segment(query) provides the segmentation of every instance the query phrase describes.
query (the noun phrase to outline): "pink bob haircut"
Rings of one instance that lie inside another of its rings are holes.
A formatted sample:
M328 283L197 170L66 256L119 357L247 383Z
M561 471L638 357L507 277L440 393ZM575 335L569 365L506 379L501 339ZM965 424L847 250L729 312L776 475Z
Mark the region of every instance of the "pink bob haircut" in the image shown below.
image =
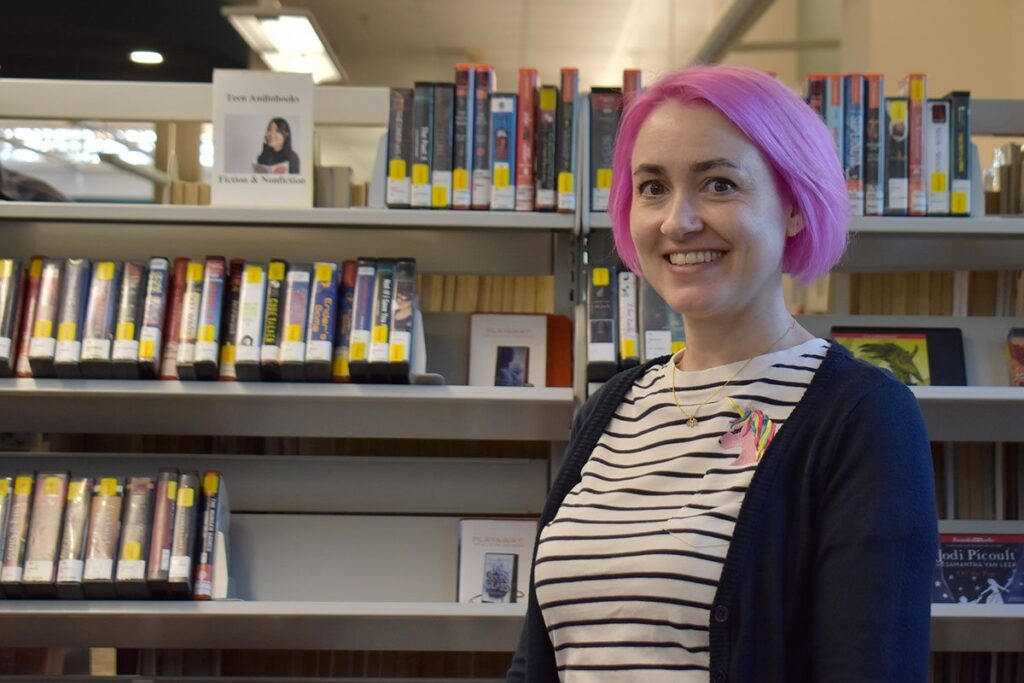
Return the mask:
M617 252L625 264L636 274L642 274L630 231L630 214L632 198L632 153L642 124L658 106L668 101L675 101L685 105L708 105L714 108L746 135L774 171L777 187L784 200L792 203L803 219L804 227L796 236L787 239L782 264L783 270L802 283L809 283L828 273L844 254L848 241L848 201L844 176L831 134L817 113L783 85L765 73L745 67L716 65L690 67L663 77L629 104L622 117L615 147L609 208Z

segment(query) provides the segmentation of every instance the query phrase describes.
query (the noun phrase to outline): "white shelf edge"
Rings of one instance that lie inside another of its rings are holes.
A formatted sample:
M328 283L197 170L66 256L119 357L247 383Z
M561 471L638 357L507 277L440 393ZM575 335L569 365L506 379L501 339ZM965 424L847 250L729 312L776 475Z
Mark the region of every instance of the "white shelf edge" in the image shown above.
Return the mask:
M0 429L10 431L99 433L212 434L252 436L309 437L479 439L563 441L567 435L574 405L572 388L540 388L278 383L199 382L116 380L0 379Z
M5 378L0 380L0 396L9 394L50 396L61 394L98 397L113 396L145 397L282 398L328 398L350 400L386 400L459 402L463 401L515 403L550 403L572 405L572 388L498 387L455 385L402 385L386 384L274 382L188 382L172 380L81 380Z
M213 87L211 83L149 82L28 79L0 79L0 118L27 119L77 119L115 121L186 121L207 122L212 120ZM389 89L384 87L332 86L315 86L314 121L319 124L387 127L389 104L388 97Z
M358 649L446 651L510 651L515 648L526 605L476 605L440 603L207 602L45 601L0 601L0 641L9 646L62 646L153 647L156 643L165 648L211 648Z
M943 216L911 217L893 216L883 217L850 217L849 230L853 236L874 237L910 236L931 237L1017 237L1024 238L1024 217L1006 216L951 217ZM603 212L591 212L589 219L589 226L594 229L608 229L612 227L610 214Z
M574 227L574 215L540 212L426 210L401 210L354 208L317 208L305 209L283 208L237 208L233 207L100 203L58 203L2 202L0 206L0 221L37 222L86 222L90 223L204 225L346 227L370 226L375 227L479 229L534 229L571 231Z

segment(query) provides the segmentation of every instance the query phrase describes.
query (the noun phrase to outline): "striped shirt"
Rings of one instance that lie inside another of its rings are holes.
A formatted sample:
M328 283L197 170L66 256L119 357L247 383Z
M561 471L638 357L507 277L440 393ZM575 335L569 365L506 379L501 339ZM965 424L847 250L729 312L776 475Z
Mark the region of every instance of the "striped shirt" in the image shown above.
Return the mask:
M722 391L722 386L746 361L695 372L674 371L678 399L689 416L703 401L712 399L700 409L697 428L689 428L672 395L674 361L652 366L627 392L583 468L580 482L569 492L551 523L541 533L535 564L535 591L554 649L560 677L565 683L641 681L645 683L709 681L709 613L743 498L761 455L802 397L827 350L829 341L815 338L790 349L758 356Z

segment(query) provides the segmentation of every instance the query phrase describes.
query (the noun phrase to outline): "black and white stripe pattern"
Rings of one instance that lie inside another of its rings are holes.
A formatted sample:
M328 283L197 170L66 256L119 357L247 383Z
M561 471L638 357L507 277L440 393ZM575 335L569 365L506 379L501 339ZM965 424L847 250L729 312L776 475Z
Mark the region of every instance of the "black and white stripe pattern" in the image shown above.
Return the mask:
M736 416L727 396L744 408L760 409L780 428L801 398L825 355L830 342L816 338L787 350L756 357L719 399L702 406L697 427L691 429L672 398L672 363L654 366L639 378L623 400L582 470L582 478L565 499L554 519L542 532L535 562L536 594L553 644L560 675L565 683L641 681L645 683L707 681L709 665L709 617L712 604L739 510L756 465L734 466L740 447L725 449L718 442ZM676 374L677 394L690 414L702 401L712 398L745 361L702 371Z

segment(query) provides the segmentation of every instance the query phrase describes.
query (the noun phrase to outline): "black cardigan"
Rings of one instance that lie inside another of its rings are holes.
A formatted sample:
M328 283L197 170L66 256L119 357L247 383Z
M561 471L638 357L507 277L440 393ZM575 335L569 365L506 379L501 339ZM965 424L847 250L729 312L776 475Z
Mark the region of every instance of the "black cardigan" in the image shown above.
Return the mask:
M929 444L920 410L911 391L888 373L855 358L840 345L833 343L801 400L764 455L752 479L740 512L710 615L710 682L715 683L914 683L926 681L930 644L930 589L937 553L937 528L933 472ZM564 465L554 483L540 521L541 529L553 519L564 497L581 478L581 469L631 384L652 364L666 362L666 357L618 374L584 404L574 422ZM554 653L536 598L531 574L526 622L506 681L536 683L558 682Z

